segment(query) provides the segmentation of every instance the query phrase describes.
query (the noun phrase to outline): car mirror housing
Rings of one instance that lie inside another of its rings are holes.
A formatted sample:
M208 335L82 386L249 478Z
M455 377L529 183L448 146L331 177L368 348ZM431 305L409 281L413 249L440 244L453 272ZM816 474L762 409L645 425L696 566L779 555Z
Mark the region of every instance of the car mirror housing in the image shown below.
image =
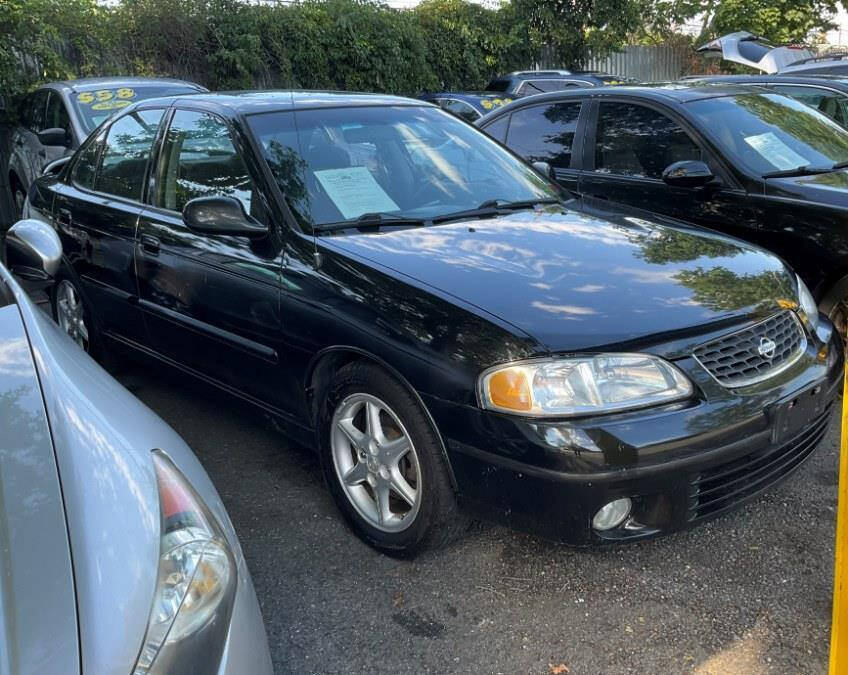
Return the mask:
M72 157L72 155L66 155L51 162L44 166L41 171L41 175L47 175L54 176L59 174L63 168L68 164Z
M716 180L715 176L707 164L701 161L687 160L675 162L668 166L662 173L662 179L666 184L677 187L685 187L692 188L704 186Z
M56 127L45 129L36 134L41 145L46 146L70 147L70 143L69 132L65 129Z
M552 167L548 162L540 161L532 162L532 166L539 172L549 179L554 180L555 176L554 171Z
M8 231L5 238L5 255L9 268L20 277L35 280L48 280L55 276L59 269L62 257L62 244L55 230L44 222L33 219L26 219L16 222Z
M253 238L264 236L267 232L267 228L248 215L245 211L242 202L232 197L222 196L212 196L208 197L200 197L190 200L183 209L183 220L188 228L198 233L224 235L244 236Z

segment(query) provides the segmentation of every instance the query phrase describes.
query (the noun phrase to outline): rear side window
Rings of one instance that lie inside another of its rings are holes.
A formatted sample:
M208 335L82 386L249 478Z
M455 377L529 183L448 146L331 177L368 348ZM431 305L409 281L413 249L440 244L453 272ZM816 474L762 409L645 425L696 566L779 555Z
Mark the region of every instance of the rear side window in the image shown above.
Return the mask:
M561 91L568 88L577 86L576 84L562 80L550 79L542 80L528 80L523 83L519 90L521 94L528 95L556 91Z
M776 85L772 88L778 92L789 96L823 113L844 127L848 127L848 96L834 91L815 87L805 86Z
M187 202L197 197L216 196L230 196L241 201L247 213L252 215L253 197L253 185L242 157L238 153L230 135L228 127L222 119L206 113L179 109L174 115L163 147L158 184L157 205L173 211L181 211Z
M497 79L497 80L490 81L486 88L487 91L502 92L506 92L510 90L511 81L507 79Z
M488 135L502 143L505 143L507 130L509 123L510 115L504 114L492 123L487 125L483 129Z
M164 110L156 109L132 112L120 118L111 125L108 131L99 169L95 181L96 191L136 201L140 201L152 147Z
M677 161L702 159L700 150L682 128L664 114L643 106L626 103L602 102L599 111L595 155L595 172L660 179L664 168Z
M529 162L548 162L553 168L570 168L572 148L581 106L579 101L549 105L532 106L515 111L512 116L507 137L506 145Z

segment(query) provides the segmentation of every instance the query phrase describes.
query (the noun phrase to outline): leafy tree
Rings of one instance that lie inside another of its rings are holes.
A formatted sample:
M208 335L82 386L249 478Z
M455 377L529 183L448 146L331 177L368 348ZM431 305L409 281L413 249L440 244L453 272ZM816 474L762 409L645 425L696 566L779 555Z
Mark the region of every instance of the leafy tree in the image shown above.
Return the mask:
M774 297L776 292L782 292L788 300L794 297L794 291L786 274L778 271L767 271L756 274L737 274L723 267L717 267L706 270L701 268L680 271L674 276L693 291L693 299L700 304L716 312L733 310L756 305L764 298Z

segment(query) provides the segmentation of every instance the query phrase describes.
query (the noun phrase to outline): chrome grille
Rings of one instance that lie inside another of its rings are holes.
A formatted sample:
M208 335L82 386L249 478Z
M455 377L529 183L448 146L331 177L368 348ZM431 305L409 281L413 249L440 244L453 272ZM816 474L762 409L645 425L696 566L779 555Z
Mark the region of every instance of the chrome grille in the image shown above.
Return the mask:
M727 387L737 387L761 381L787 368L799 358L806 347L805 333L795 313L786 309L757 324L699 346L693 352L694 357L719 383ZM769 348L773 342L773 353L764 355L760 350L761 344Z

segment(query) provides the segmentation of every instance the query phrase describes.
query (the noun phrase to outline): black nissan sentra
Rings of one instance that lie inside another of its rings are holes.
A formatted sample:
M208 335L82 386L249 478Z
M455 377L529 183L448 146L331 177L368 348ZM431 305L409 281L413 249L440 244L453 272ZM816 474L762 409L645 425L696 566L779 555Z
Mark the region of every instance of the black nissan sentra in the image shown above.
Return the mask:
M812 453L825 432L842 371L842 347L827 319L819 315L806 287L778 258L749 244L633 210L565 200L564 192L479 131L425 102L384 96L290 92L191 96L142 102L100 128L57 176L40 178L30 194L29 215L49 219L62 235L66 256L51 302L60 325L93 356L121 350L152 358L240 397L274 415L295 439L318 449L329 490L357 534L380 549L404 554L443 543L462 531L470 513L495 518L579 545L642 538L689 526L745 502L789 474Z

